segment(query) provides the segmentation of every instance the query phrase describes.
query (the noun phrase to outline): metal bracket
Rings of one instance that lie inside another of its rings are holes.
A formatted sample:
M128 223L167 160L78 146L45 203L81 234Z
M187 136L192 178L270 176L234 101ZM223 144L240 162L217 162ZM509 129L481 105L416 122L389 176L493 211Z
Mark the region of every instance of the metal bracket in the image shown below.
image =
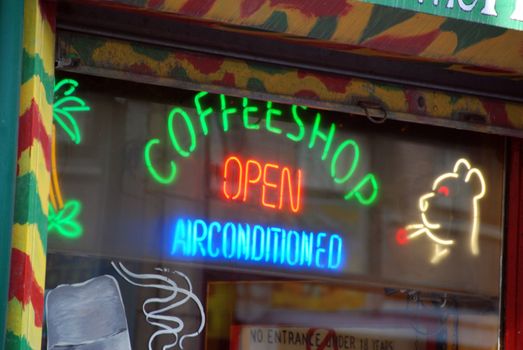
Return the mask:
M363 109L364 113L368 120L375 124L383 124L388 119L388 115L386 109L380 104L375 102L367 101L360 101L356 104Z

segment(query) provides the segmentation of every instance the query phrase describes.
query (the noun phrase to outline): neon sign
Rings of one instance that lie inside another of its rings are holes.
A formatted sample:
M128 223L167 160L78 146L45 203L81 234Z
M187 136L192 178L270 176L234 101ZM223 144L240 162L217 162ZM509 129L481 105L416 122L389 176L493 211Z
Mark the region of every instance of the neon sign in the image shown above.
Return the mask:
M48 231L57 233L66 238L73 239L80 237L83 232L83 227L77 220L82 208L81 203L76 200L64 201L59 180L59 173L57 169L56 132L56 127L53 126L51 153L51 172L50 203L48 217ZM55 85L54 89L55 99L53 106L53 120L70 138L76 144L81 143L81 133L77 121L73 116L73 112L85 112L91 110L84 100L72 95L78 86L78 82L72 79L63 79ZM65 88L65 90L60 98L60 91Z
M64 87L68 85L70 86L63 92L63 97L56 99L53 105L53 118L56 123L61 126L63 130L67 133L75 144L79 144L81 140L81 135L77 121L71 114L73 112L85 112L90 110L90 107L86 105L85 101L78 97L72 95L78 86L78 82L72 79L64 79L54 86L54 91L55 95Z
M343 269L345 261L345 251L343 238L337 234L330 234L322 232L317 233L271 226L264 226L256 224L212 221L208 222L202 219L194 219L178 218L175 223L172 233L172 240L170 255L182 258L235 262L265 265L269 264L292 268L303 268L338 271Z
M66 238L74 239L80 237L83 232L83 226L75 219L81 211L82 207L80 202L76 200L70 200L65 203L64 208L56 212L53 206L49 206L48 221L48 229L50 232L54 231Z
M226 199L246 202L249 194L252 187L259 184L262 188L260 201L262 206L270 208L282 210L285 197L290 210L295 213L299 212L301 205L301 195L302 173L301 168L294 172L289 166L280 166L279 164L269 163L261 164L258 160L249 159L243 162L237 156L229 156L224 163L223 186L223 193Z
M428 238L434 245L434 249L430 260L431 264L437 264L442 260L449 255L451 247L457 243L455 239L448 237L444 237L444 235L450 236L452 230L447 225L447 223L440 221L432 221L429 215L432 209L431 202L438 199L449 201L454 197L461 187L468 186L474 186L471 192L473 193L469 203L472 213L468 227L469 245L470 252L475 256L479 255L479 226L480 222L479 201L486 195L486 187L484 178L482 172L476 168L473 168L468 160L461 158L455 164L452 172L444 173L435 179L432 186L432 191L422 195L419 199L418 204L421 222L408 225L404 228L399 229L396 234L396 240L398 244L405 245L411 240L424 236Z
M356 140L348 139L336 143L336 127L335 123L328 124L328 132L323 131L321 113L316 113L312 128L309 133L300 115L307 107L291 105L292 122L297 129L293 132L285 132L274 124L274 119L285 119L283 111L270 102L266 102L265 112L253 105L248 98L243 98L241 107L234 107L225 95L220 95L220 109L216 110L210 106L206 106L209 96L208 92L199 92L194 99L194 105L198 117L199 127L203 136L209 136L208 118L216 114L221 122L223 132L227 133L230 128L230 118L241 118L244 129L252 131L262 130L262 124L267 132L283 137L293 142L306 142L309 149L321 149L321 161L327 162L330 167L330 175L336 186L345 186L346 191L343 197L346 201L354 200L365 206L371 205L376 201L379 191L379 185L374 173L368 173L359 179L354 179L354 175L359 164L360 154L360 148ZM179 107L175 107L169 113L166 125L169 137L168 143L181 158L188 158L198 147L197 128L194 124L188 112ZM157 148L163 144L159 138L152 138L146 144L144 150L144 157L146 168L154 180L163 185L168 185L175 182L179 169L175 160L169 159L167 169L162 170L155 164L154 157ZM248 120L254 116L265 117L265 123L254 124ZM231 197L238 195L237 199L248 194L244 191L230 192ZM291 208L295 213L299 210L299 197ZM347 169L343 169L343 158L350 161ZM270 208L272 204L279 207L280 203L264 203ZM256 167L255 163L251 163L251 167ZM179 127L175 128L176 120ZM258 181L263 181L262 175ZM264 165L263 175L266 169Z

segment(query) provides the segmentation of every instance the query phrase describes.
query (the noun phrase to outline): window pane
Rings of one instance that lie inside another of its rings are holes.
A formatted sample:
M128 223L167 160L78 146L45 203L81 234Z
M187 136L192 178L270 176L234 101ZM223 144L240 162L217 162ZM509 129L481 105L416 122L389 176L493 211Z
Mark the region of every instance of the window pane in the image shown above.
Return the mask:
M159 349L169 344L188 348L273 349L430 349L454 344L473 349L491 349L497 347L502 230L504 138L392 121L375 125L365 118L258 100L77 76L78 86L70 82L57 91L55 111L56 133L52 189L47 277L47 343L50 348L92 343L122 347ZM77 100L66 100L73 85ZM85 322L86 309L97 322ZM76 103L76 109L66 109L67 103Z

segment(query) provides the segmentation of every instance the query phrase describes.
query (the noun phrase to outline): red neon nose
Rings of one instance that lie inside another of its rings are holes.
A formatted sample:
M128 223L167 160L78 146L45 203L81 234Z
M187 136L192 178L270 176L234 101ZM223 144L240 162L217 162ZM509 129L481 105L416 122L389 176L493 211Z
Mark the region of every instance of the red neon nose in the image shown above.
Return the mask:
M396 241L398 245L405 245L409 242L408 233L406 229L402 228L401 228L396 231Z

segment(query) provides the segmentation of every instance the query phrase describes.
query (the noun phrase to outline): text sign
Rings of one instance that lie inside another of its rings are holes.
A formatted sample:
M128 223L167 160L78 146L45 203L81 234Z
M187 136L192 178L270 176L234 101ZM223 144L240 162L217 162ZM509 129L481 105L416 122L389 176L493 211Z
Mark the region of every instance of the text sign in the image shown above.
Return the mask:
M232 326L231 330L232 350L260 350L264 349L281 350L400 350L413 350L424 344L420 341L416 340L412 330L393 329L387 333L387 329L380 329L379 333L371 329L332 329L285 327L251 326Z
M208 221L201 219L190 220L192 219L178 218L175 223L170 254L180 258L210 260L231 261L250 264L286 266L292 268L300 268L338 271L344 267L344 254L343 239L337 234L318 233L301 230L247 223Z
M400 8L442 16L507 28L523 30L523 0L431 0L363 0L363 1L376 4Z

